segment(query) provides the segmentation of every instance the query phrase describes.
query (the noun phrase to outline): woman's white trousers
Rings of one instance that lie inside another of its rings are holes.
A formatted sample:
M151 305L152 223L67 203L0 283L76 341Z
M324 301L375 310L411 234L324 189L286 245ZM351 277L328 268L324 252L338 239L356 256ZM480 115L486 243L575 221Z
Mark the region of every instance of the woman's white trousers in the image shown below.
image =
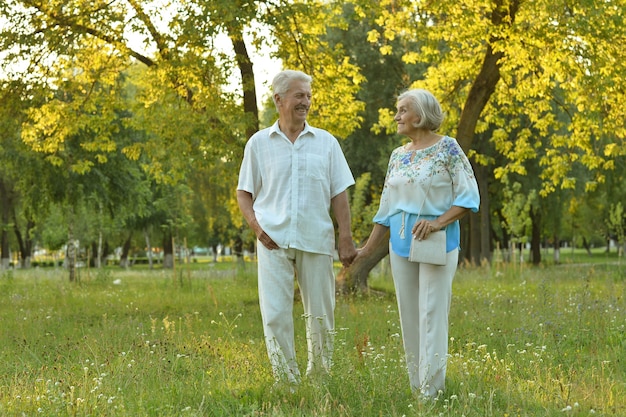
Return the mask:
M432 397L444 390L448 348L448 320L452 291L452 282L457 268L458 250L448 252L446 266L410 262L406 259L397 255L390 249L390 260L399 312L406 361L411 387L422 395Z

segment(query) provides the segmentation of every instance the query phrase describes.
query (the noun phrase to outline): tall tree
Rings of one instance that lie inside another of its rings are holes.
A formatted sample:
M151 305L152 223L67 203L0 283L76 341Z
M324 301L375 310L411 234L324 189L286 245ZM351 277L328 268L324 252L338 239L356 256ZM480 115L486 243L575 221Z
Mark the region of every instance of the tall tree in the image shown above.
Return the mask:
M10 250L9 237L14 231L17 242L20 261L22 267L29 267L33 248L33 230L43 214L41 210L45 204L45 191L40 190L46 187L40 177L44 168L42 159L39 155L33 154L21 140L21 124L25 118L24 112L37 96L37 86L17 81L0 81L0 149L0 204L1 222L0 239L0 249L1 267L6 268L10 262L9 255Z
M381 21L387 22L384 29L371 34L374 42L387 41L383 48L393 48L388 42L397 37L408 37L425 41L417 51L405 51L404 59L410 62L424 62L430 65L424 79L415 81L412 86L427 88L442 100L449 117L444 130L456 129L456 137L475 162L482 161L475 151L477 134L493 128L493 135L484 139L495 143L497 152L507 155L508 163L496 169L496 178L502 178L508 172L515 172L525 159L538 158L542 168L540 192L544 195L559 187L566 188L575 186L569 174L574 166L581 164L593 170L594 176L587 181L588 188L606 180L606 170L613 167L612 158L623 153L626 136L625 120L619 111L626 101L623 87L616 81L623 78L626 67L621 58L620 40L626 36L623 20L624 0L578 2L575 6L568 1L491 0L459 2L447 1L426 3L411 1L381 1ZM489 240L489 229L483 223L479 236L472 235L471 247L472 261L489 256L481 251L487 246L478 242ZM555 105L571 117L563 122L558 119L554 111ZM548 144L544 155L537 155L537 145L542 139ZM391 122L391 112L382 117L383 122ZM487 201L486 190L481 186L481 199ZM469 222L478 222L477 217L471 217Z
M328 130L340 139L344 139L360 126L363 120L364 102L355 98L365 80L358 67L347 55L347 46L340 43L331 43L327 37L331 28L342 28L346 24L342 12L343 2L331 2L320 0L300 0L291 2L280 2L274 6L268 7L268 18L272 32L279 46L276 57L281 59L285 67L304 71L313 77L313 100L309 120L311 124ZM319 17L313 21L310 19L312 15ZM284 3L289 3L290 7L284 7Z
M25 130L24 139L35 150L46 153L49 161L58 165L66 165L71 173L86 174L98 163L106 162L108 152L115 152L119 145L111 139L113 132L107 131L120 103L120 73L129 68L136 93L125 125L146 132L145 141L122 145L121 149L130 159L138 161L141 155L147 155L150 162L142 164L146 172L159 183L174 185L185 182L194 161L208 160L220 165L222 158L240 154L245 135L258 128L255 90L251 64L242 38L245 20L231 2L181 2L158 9L153 2L138 0L112 3L85 1L15 1L0 4L0 14L10 23L4 27L0 48L6 53L7 61L18 62L25 59L30 68L31 77L45 80L56 94L49 103L31 112L30 128ZM244 111L239 104L237 94L227 93L231 72L238 64L244 83ZM67 150L70 138L80 136L80 149L86 151L81 158L63 158L60 153ZM225 31L235 43L235 59L220 51L217 39ZM254 16L255 2L249 2L248 20ZM145 49L132 42L130 36L142 39ZM130 68L134 61L141 63L146 69ZM50 57L58 62L50 67ZM203 20L208 15L218 20ZM63 69L72 76L62 76ZM68 119L74 123L59 123Z
M332 49L343 47L352 64L356 65L364 78L355 98L364 103L361 123L341 143L357 182L352 193L351 207L354 239L358 246L363 245L372 229L372 220L378 208L378 201L386 173L388 159L391 151L405 140L379 124L379 112L386 109L395 102L396 96L409 86L412 79L420 78L427 66L403 62L403 51L417 48L418 44L413 39L399 38L389 42L394 46L390 53L384 53L378 48L374 48L367 40L371 30L382 30L381 24L378 20L378 0L374 1L362 1L357 4L346 3L341 6L343 24L328 27L325 38ZM369 271L389 252L385 245L370 259L359 258L349 269L342 269L337 278L343 291L357 291L366 288Z

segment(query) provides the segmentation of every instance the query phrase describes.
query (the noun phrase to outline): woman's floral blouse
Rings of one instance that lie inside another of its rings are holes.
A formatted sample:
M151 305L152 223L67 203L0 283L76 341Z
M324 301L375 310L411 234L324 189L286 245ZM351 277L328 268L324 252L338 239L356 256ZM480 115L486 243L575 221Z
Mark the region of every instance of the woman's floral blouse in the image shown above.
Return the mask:
M405 146L397 147L391 154L378 212L373 221L390 228L391 249L400 256L408 257L411 235L410 231L417 218L435 219L453 206L468 208L474 212L478 211L480 200L477 183L470 162L456 140L445 135L440 141L430 147L415 151L407 150ZM459 248L460 238L460 223L456 221L446 227L447 243L447 252ZM405 222L404 229L402 220L403 216Z

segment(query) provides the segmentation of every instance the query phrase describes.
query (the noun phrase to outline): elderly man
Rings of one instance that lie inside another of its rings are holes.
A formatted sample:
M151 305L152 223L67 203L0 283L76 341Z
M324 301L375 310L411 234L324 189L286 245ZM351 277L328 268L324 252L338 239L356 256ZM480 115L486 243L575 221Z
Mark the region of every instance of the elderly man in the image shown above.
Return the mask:
M270 127L262 130L252 136L246 145L238 182L237 197L240 210L257 237L258 280L259 300L267 350L276 380L296 385L301 377L296 361L293 311L294 277L300 289L304 311L308 352L307 375L323 374L330 370L333 348L335 294L335 279L333 269L333 255L335 247L335 231L330 213L331 207L338 226L338 250L340 260L344 266L350 265L357 253L351 236L351 221L348 198L346 189L355 182L337 139L326 131L310 126L306 120L311 104L311 76L299 71L285 70L276 75L273 81L273 99L280 118Z

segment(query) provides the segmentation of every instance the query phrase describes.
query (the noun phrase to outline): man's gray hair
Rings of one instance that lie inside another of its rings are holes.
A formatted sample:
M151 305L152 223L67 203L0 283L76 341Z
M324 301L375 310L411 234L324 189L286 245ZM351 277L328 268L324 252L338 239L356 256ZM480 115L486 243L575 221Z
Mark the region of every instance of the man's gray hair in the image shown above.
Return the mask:
M426 90L420 89L411 89L399 95L397 100L407 99L407 100L420 117L420 121L415 127L429 130L434 132L438 130L443 122L445 115L442 110L440 104L433 94Z
M311 84L312 82L312 77L305 73L300 71L294 70L284 70L279 73L273 78L272 85L273 92L272 97L276 105L276 100L274 96L277 94L281 96L288 92L290 85L291 81L302 81Z

